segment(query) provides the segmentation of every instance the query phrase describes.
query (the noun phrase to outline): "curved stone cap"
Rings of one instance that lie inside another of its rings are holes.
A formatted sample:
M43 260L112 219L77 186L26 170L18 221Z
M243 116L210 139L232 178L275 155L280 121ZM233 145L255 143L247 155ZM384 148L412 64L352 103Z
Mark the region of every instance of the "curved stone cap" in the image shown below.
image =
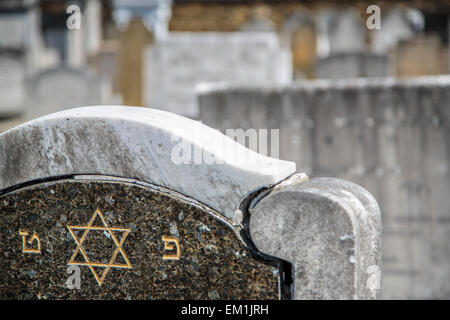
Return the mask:
M381 282L381 214L377 202L369 192L354 183L332 178L316 178L305 182L293 183L277 187L268 195L260 200L250 211L250 232L254 243L260 252L292 262L294 271L294 299L373 299L380 296Z
M0 134L0 192L16 185L40 179L81 174L95 174L108 175L139 180L168 188L200 201L227 217L231 218L241 199L250 192L262 186L275 184L295 172L295 163L262 156L246 148L215 130L193 120L167 112L149 108L116 106L98 106L72 109L48 115L23 124Z

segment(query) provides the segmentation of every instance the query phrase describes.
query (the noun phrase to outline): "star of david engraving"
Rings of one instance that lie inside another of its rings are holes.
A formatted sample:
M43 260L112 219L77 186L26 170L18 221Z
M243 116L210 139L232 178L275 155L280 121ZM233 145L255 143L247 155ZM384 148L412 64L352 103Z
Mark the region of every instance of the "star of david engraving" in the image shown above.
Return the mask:
M125 228L109 227L101 211L97 209L86 226L72 226L66 225L69 231L76 243L77 247L72 255L68 264L71 265L81 265L88 266L93 274L99 286L101 286L110 269L113 268L119 268L132 269L132 266L122 247L123 244L130 230ZM91 261L83 247L83 243L87 235L91 230L95 232L95 230L109 233L116 246L116 248L109 262L110 263L100 263ZM100 218L103 226L92 226L97 216ZM75 257L79 254L80 252L84 258L85 262L79 262L75 261ZM115 262L118 254L122 255L125 262L121 264ZM93 267L101 267L105 268L100 276ZM79 239L74 232L77 230L85 230ZM114 232L114 231L123 233L119 242Z

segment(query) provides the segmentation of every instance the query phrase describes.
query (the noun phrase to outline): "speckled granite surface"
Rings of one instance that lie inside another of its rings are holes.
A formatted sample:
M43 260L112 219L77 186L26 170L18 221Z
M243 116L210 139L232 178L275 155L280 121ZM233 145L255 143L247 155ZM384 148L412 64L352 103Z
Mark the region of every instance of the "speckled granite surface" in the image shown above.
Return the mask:
M279 299L278 269L274 263L257 261L229 227L200 208L184 202L175 197L149 188L128 183L84 180L62 180L35 185L0 196L0 298L5 299L221 299ZM69 276L67 269L70 263L79 264L81 278L80 289L68 289L66 283ZM167 239L179 239L180 259L163 259L164 255L177 255L174 241L163 241L163 236ZM25 249L36 250L39 246L36 238L29 244L35 232L41 243L40 253L24 253L23 238L26 238ZM175 248L172 250L165 249L165 245Z

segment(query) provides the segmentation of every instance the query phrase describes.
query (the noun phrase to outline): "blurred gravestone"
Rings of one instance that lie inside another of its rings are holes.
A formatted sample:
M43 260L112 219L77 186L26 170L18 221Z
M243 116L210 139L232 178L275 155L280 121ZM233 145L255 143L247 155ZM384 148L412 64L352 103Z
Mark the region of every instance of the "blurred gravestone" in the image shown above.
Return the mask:
M198 122L159 110L116 106L79 108L45 116L0 134L0 148L6 156L0 158L0 271L2 275L0 297L6 299L265 299L313 298L328 299L373 299L379 295L380 245L380 213L374 198L359 186L334 179L310 180L303 174L291 175L296 171L294 163L266 157L250 151L217 131ZM178 163L180 147L186 152Z
M377 54L369 52L351 52L349 53L336 53L324 58L319 58L317 62L317 71L316 78L323 78L334 79L345 78L374 77L385 77L389 75L389 59L387 55Z
M370 31L371 39L371 46L374 51L378 53L387 53L396 47L397 43L401 40L406 40L415 36L417 32L423 31L424 23L424 19L423 15L419 10L405 7L396 7L383 14L382 18L381 29L375 29Z
M21 115L25 97L25 78L28 71L28 61L32 54L31 49L33 49L33 34L29 32L29 15L26 6L11 2L5 2L0 4L0 103L0 119L3 123L0 127L5 126L5 120Z
M354 9L347 9L345 10L329 11L321 12L319 15L319 25L320 25L328 43L328 53L331 54L342 52L350 52L363 50L365 46L366 27L360 16L358 11Z
M438 36L434 35L430 35L428 36L421 36L411 39L400 41L395 49L396 72L396 76L403 77L413 77L427 75L432 75L445 74L448 72L447 49L441 42Z
M291 45L292 57L292 61L294 70L295 78L298 79L306 78L310 79L315 77L315 65L317 54L317 48L316 41L317 43L316 25L314 19L309 15L302 13L294 13L288 18L286 20L283 26L282 33L283 37L286 37Z
M119 48L120 43L116 40L111 40L107 41L104 41L99 49L95 54L90 57L90 64L101 77L111 80L112 88L113 92L119 95L120 93L118 68L119 68L118 62Z
M280 85L290 83L292 79L291 61L289 49L282 47L276 34L265 32L256 33L250 32L228 33L178 33L170 33L167 38L149 47L146 53L145 62L145 105L155 107L195 118L198 114L198 109L195 91L197 85L202 83L221 82L228 82L238 84Z
M56 58L54 54L51 50L46 49L40 31L40 13L37 5L37 1L32 0L24 2L12 2L8 4L3 1L0 4L0 50L13 50L22 54L22 63L27 74L31 74L56 62Z
M65 67L57 67L55 68L46 70L33 76L28 82L28 100L26 112L26 118L29 119L70 108L76 106L86 105L107 104L112 95L111 85L108 81L99 77L88 69Z
M23 48L25 45L25 37L26 27L24 23L23 14L13 13L4 14L6 13L0 13L0 48Z
M25 75L24 60L21 54L14 52L6 54L0 54L0 120L3 118L7 118L16 117L22 114L26 95L25 90Z
M119 86L124 105L140 106L144 105L144 89L143 85L144 77L144 69L145 65L144 60L145 47L154 41L153 35L147 28L141 20L136 18L131 20L126 30L120 31L119 62Z

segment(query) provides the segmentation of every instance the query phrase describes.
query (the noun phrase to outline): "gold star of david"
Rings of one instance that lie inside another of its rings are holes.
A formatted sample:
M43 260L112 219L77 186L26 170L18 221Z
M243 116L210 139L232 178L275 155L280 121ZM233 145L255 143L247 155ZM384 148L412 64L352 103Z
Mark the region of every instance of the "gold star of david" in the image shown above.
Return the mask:
M130 230L131 229L109 227L101 211L97 209L86 226L71 226L67 225L70 233L77 244L77 247L68 264L71 265L87 265L90 269L99 285L101 286L106 276L111 268L120 268L131 269L132 266L123 249L122 246ZM82 245L87 235L92 230L105 231L109 233L115 244L116 248L108 264L105 263L91 262ZM114 261L120 252L126 263L124 264L119 264ZM80 251L86 262L76 262L75 258ZM97 215L100 218L103 226L92 226ZM104 267L105 269L100 277L93 267ZM84 232L79 240L76 236L73 230L84 230ZM119 242L113 231L123 232L122 238Z

